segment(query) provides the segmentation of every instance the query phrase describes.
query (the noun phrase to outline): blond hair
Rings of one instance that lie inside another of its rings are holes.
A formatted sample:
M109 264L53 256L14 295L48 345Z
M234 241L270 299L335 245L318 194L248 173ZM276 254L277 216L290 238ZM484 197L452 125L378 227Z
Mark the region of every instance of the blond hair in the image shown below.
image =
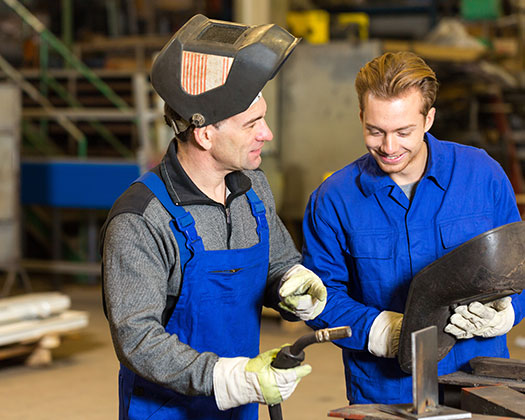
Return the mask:
M355 80L355 87L358 95L360 110L364 111L364 102L365 96L368 92L373 95L383 99L389 99L398 97L403 94L408 90L415 87L420 90L423 97L423 106L421 113L426 117L436 98L439 83L434 72L426 63L422 58L410 52L388 52L374 59L361 68Z

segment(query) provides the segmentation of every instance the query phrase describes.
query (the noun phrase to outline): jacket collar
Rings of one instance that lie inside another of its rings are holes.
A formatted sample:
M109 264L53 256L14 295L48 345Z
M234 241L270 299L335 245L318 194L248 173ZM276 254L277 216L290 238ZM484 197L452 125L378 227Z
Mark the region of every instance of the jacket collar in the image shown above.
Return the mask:
M202 204L215 205L221 205L208 197L196 186L184 170L179 161L177 155L177 140L173 139L170 144L166 153L160 164L153 171L161 176L174 203L178 205ZM226 207L235 198L247 192L252 186L250 178L240 171L236 171L227 175L225 179L227 188L230 192L226 203Z
M444 146L443 143L427 132L424 141L426 141L428 148L427 166L422 179L426 178L430 180L444 191L450 180L452 172L453 159L452 156ZM366 196L370 196L380 189L395 186L395 182L384 172L380 168L373 157L368 153L358 163L360 171L360 182L362 191Z

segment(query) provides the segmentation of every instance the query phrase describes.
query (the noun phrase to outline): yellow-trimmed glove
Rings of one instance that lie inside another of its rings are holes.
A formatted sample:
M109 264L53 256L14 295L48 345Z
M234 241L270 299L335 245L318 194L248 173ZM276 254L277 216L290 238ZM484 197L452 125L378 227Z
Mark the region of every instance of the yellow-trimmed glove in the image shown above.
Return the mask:
M260 354L252 359L244 357L226 358L220 358L214 367L213 376L214 393L217 405L220 410L227 410L231 408L254 402L272 405L280 403L290 397L300 380L311 372L311 366L307 364L288 369L275 369L270 365L281 348L276 348Z
M278 305L283 309L292 313L304 321L311 320L318 316L323 310L326 304L327 292L322 280L313 272L300 264L296 264L283 275L279 290L279 294L281 301Z
M499 336L505 334L510 331L514 323L515 315L512 303L512 298L507 296L484 304L477 302L473 302L468 305L461 305L456 308L454 314L450 317L449 324L445 327L444 331L453 335L460 339L466 339L478 336L485 338Z

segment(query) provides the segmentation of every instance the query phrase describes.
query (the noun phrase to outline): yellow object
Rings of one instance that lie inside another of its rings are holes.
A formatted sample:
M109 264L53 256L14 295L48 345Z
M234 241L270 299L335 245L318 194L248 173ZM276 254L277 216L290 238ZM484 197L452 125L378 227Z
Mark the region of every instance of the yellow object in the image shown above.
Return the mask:
M287 385L282 384L282 378L278 378L278 372L271 365L280 349L288 345L287 343L279 348L272 349L260 354L256 357L249 360L245 367L246 372L251 372L256 374L263 398L268 405L279 404L290 395L281 395L281 388L285 387L295 389L294 385L290 386L289 384L295 382L289 379L293 376L296 377L295 386L299 381L299 380L310 373L312 369L310 365L306 364L283 370L279 369L286 378ZM281 379L280 384L277 380Z
M334 172L332 171L328 172L327 172L323 174L322 182L323 181L324 181L331 176Z
M296 11L288 12L287 17L287 24L290 30L295 36L304 38L304 39L313 44L321 44L329 42L330 34L330 14L324 10L309 10L307 11Z
M337 18L339 26L345 26L351 24L357 24L358 26L359 39L363 41L368 39L369 35L369 16L365 13L357 12L355 13L342 13L338 14Z

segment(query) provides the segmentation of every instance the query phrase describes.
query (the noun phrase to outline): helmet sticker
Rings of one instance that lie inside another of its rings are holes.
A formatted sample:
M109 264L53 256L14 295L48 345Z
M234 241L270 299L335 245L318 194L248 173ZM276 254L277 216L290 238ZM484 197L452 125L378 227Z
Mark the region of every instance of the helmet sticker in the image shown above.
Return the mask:
M183 51L182 55L181 70L181 84L184 91L191 95L198 95L220 86L224 85L228 76L233 61L233 57L205 54L187 51Z

